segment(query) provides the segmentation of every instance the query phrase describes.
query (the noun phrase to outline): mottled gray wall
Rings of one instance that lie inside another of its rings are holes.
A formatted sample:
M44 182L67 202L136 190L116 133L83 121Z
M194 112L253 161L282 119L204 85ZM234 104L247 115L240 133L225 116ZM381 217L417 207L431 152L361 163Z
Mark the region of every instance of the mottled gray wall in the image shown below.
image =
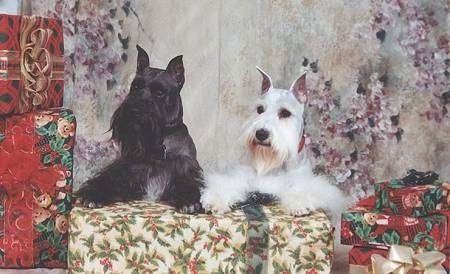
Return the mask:
M416 76L404 52L397 44L395 33L388 33L384 44L379 43L372 28L374 4L370 1L195 1L168 1L135 1L136 11L145 29L137 32L136 20L131 17L128 21L132 41L137 41L149 50L154 64L163 65L174 55L183 53L187 71L187 80L182 94L186 110L186 119L198 147L200 160L206 167L225 167L235 162L243 152L236 142L242 122L246 117L248 105L256 98L260 77L253 67L258 64L271 74L277 86L287 88L300 70L303 56L319 60L320 67L327 78L332 78L335 91L340 97L343 106L348 108L352 103L351 99L358 84L357 80L361 69L368 66L381 67L388 72L391 93L389 98L392 114L401 113L401 126L405 132L400 143L395 138L377 142L375 148L378 154L374 167L376 180L401 176L407 168L436 169L445 178L449 178L450 172L447 168L449 156L449 118L440 123L430 122L420 115L428 105L430 94L425 90L413 90L409 83ZM448 13L438 17L442 27L448 26ZM342 146L349 146L349 140L337 138L336 142L342 142ZM398 22L396 31L400 32L404 22ZM132 74L133 61L129 65Z
M319 62L319 73L308 73L310 96L307 119L307 130L311 144L320 140L325 142L314 162L333 177L344 180L343 184L357 196L365 195L371 182L400 176L409 168L438 171L444 179L450 179L449 116L441 111L448 102L442 99L442 93L450 89L448 77L443 76L448 67L443 60L449 58L450 19L447 1L319 0L247 0L205 0L187 1L177 0L131 1L127 8L122 8L128 1L77 1L50 0L44 3L32 3L34 13L61 16L66 25L66 54L75 54L69 70L75 76L67 78L65 105L76 111L79 123L75 178L79 184L115 157L114 147L107 141L109 134L105 134L111 114L123 98L134 76L136 52L134 45L138 43L148 51L153 66L164 67L172 57L183 53L186 72L186 81L182 94L185 110L185 120L196 143L201 164L207 169L220 169L233 164L240 160L245 152L237 141L244 121L260 86L260 76L254 68L258 65L271 74L276 86L287 88L301 70L303 58ZM114 74L97 75L90 80L90 68L83 64L83 55L92 56L96 51L85 52L82 46L97 43L86 36L90 32L99 32L107 42L99 52L97 68L108 65L108 58L113 59L125 52L128 61L114 61ZM114 31L105 31L106 25L99 22L90 29L76 31L75 25L100 15L112 24ZM128 48L124 50L117 37L129 37ZM116 80L116 85L107 90L106 77ZM324 81L333 79L330 91L323 91ZM361 83L368 92L363 95L355 93ZM393 125L389 117L399 115L399 125ZM381 29L387 31L383 39L377 39L376 34ZM374 111L368 106L379 101L381 105ZM350 170L356 170L356 178L347 178ZM368 126L368 118L375 118L375 126ZM354 129L354 141L345 136ZM352 151L358 151L358 160L351 158ZM401 141L394 136L402 130ZM110 9L115 9L114 17L109 17ZM325 106L330 103L335 104L330 109Z
M20 8L19 6L20 1L16 0L0 0L0 13L17 14Z
M241 125L248 112L248 108L257 96L260 84L260 76L254 66L259 65L271 74L276 86L287 88L300 72L304 55L319 59L324 71L333 76L337 89L349 88L349 79L354 79L358 66L365 57L365 50L373 41L351 35L360 24L367 24L370 6L369 1L197 1L193 4L189 1L136 1L134 7L146 31L135 31L140 28L132 16L127 22L131 40L130 44L140 43L149 51L152 64L162 66L172 57L180 53L184 54L187 78L183 93L186 121L197 144L200 159L204 165L215 167L225 167L237 160L242 152L236 141L241 131ZM134 72L134 58L126 65L130 75ZM129 55L136 56L132 48Z

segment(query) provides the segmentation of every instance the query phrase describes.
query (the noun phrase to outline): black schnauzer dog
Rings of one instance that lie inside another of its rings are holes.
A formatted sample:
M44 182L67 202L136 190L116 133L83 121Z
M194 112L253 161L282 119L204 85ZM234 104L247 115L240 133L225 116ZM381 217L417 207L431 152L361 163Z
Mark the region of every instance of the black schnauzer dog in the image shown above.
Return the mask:
M147 52L137 45L138 54L136 75L131 85L130 91L126 98L115 112L111 121L112 139L118 142L121 147L121 156L93 178L84 183L75 195L82 205L93 208L120 201L141 200L166 202L174 206L181 212L192 213L202 211L200 201L200 189L203 185L202 171L196 159L196 148L186 126L183 122L183 111L180 93L185 80L182 56L178 56L172 59L165 70L150 67Z

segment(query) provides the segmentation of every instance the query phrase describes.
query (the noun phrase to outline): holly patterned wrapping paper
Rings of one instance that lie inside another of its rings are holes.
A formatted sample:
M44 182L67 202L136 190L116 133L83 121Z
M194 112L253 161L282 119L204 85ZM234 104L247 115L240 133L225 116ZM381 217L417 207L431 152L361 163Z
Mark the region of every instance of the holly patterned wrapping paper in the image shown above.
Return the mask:
M333 230L329 220L323 212L315 212L311 215L300 217L291 217L276 205L246 208L223 215L189 215L177 213L170 206L140 201L126 204L121 203L98 209L74 208L71 213L70 224L69 259L69 269L71 273L252 273L329 273L333 251Z
M366 246L370 244L379 246L402 245L409 246L417 250L441 250L447 246L449 240L447 236L448 226L447 217L449 210L441 213L428 216L418 217L385 214L376 212L372 209L365 207L355 207L343 213L341 221L341 243L345 245L359 245Z
M437 212L441 210L445 210L449 208L450 201L450 197L449 193L450 185L449 183L440 183L411 186L407 186L400 180L393 180L389 182L385 182L374 185L376 198L375 209L380 212L391 214L414 216L412 217L426 216Z
M32 268L36 267L57 268L67 268L68 216L71 209L71 202L74 136L76 122L73 113L67 109L55 109L12 116L0 119L0 268Z
M0 14L0 115L9 114L18 114L36 110L62 106L64 85L64 57L63 30L61 21L56 19L33 16L25 16Z

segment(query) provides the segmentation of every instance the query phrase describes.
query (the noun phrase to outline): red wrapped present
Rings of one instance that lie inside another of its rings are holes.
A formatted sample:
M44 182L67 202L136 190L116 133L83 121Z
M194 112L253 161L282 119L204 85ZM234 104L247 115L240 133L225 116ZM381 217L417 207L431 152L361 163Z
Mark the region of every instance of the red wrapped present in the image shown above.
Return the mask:
M45 109L62 106L63 100L64 78L64 63L63 28L60 20L33 16L24 16L0 14L0 115L13 113L18 114L40 109Z
M349 252L349 265L353 265L370 266L371 264L371 258L372 254L378 254L386 258L390 250L386 247L381 247L367 246L363 247L355 246Z
M72 205L71 193L73 180L72 176L74 139L76 123L73 113L66 109L55 109L47 111L39 111L0 119L0 263L0 267L7 268L31 268L35 267L56 268L67 268L68 215Z
M349 255L349 263L350 269L349 273L372 273L372 255L377 254L385 258L389 258L389 248L379 248L371 246L365 247L354 247L350 250ZM445 260L441 265L448 271L450 268L450 249L447 248L441 251L445 256Z
M341 225L341 243L348 245L360 245L364 246L370 244L380 246L389 246L394 244L411 246L415 249L432 250L441 250L447 246L449 239L447 235L448 226L447 217L450 211L444 211L438 214L420 217L415 217L378 213L369 207L357 206L348 210L342 214Z
M376 184L374 186L377 199L375 205L375 209L380 212L392 214L414 216L414 217L425 216L435 213L441 210L445 210L449 208L450 198L449 194L450 184L444 183L429 184L413 186L405 186L401 180L391 180L393 181Z

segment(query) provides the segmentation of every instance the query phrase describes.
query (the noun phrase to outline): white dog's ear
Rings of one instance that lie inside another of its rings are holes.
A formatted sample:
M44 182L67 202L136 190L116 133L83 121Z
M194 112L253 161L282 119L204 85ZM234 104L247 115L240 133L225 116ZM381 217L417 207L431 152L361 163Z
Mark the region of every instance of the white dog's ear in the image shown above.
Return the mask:
M261 74L263 78L262 80L261 93L262 94L264 94L272 88L272 81L269 75L262 70L262 69L257 66L256 67L257 69Z
M290 88L290 90L294 95L300 103L306 103L307 99L306 93L307 95L306 80L306 71L302 73L301 76L296 79L292 84Z

